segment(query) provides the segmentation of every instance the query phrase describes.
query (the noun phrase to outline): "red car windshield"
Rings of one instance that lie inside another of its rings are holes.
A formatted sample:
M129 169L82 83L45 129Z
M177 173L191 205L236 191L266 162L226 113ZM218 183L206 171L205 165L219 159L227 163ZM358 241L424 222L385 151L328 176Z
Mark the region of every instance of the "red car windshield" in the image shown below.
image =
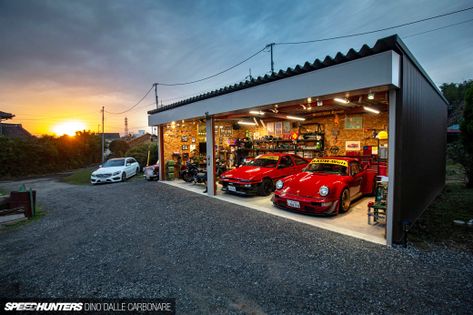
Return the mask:
M261 167L272 168L276 167L278 160L273 158L268 158L262 157L251 161L246 165L250 166L254 166Z
M347 167L340 165L324 163L312 163L307 166L305 170L311 172L321 173L334 174L343 175L347 175Z

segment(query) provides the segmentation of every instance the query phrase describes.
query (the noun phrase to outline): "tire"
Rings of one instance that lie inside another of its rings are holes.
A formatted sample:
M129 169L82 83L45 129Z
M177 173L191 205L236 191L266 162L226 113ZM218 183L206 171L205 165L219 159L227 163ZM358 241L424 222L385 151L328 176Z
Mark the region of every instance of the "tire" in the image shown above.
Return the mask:
M263 180L258 189L258 191L259 195L264 196L268 196L272 193L274 189L274 185L272 180L268 178L267 178Z
M188 172L186 172L182 174L182 179L186 182L192 182L193 178L193 176Z
M124 182L125 182L127 178L126 177L126 172L123 172L121 177L121 181Z
M346 187L342 192L340 196L339 203L339 213L344 213L348 211L350 207L350 194L348 189Z
M135 175L138 175L139 173L140 172L138 167L137 166Z

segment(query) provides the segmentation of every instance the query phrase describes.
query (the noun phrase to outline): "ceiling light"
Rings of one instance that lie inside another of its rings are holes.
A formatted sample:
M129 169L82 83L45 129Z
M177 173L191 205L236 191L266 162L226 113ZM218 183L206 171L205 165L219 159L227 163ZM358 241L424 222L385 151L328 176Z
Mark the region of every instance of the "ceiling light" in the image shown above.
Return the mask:
M312 102L312 98L310 97L308 97L307 100L308 103L311 103Z
M298 104L305 110L306 110L306 106L302 104Z
M253 122L245 121L238 121L238 124L243 125L249 125L254 126L257 125Z
M364 106L364 108L363 106L364 110L377 114L381 113L380 112L380 111L373 108Z
M256 126L258 126L258 122L256 118L257 117L253 117L253 120Z
M308 111L311 111L312 109L313 108L309 105L307 108Z
M262 111L250 111L249 113L253 115L263 115L266 114Z
M318 107L323 106L323 101L319 100L317 100L317 106L320 106Z
M305 121L305 118L298 117L294 116L286 116L287 119L294 120Z
M371 100L373 100L375 97L374 93L369 93L368 95L368 99Z
M343 98L334 98L334 101L344 104L348 104L349 102L349 100L345 98L341 99Z

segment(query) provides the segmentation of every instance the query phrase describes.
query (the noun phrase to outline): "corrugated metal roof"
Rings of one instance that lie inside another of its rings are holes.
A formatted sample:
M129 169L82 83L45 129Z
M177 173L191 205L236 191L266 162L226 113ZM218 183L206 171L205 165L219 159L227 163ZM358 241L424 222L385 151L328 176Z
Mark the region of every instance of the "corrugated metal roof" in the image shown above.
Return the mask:
M398 35L394 35L377 40L374 46L370 47L365 44L357 51L352 48L345 54L338 52L334 57L326 56L324 60L316 59L313 63L306 62L302 65L297 65L293 68L288 68L285 70L280 70L271 75L259 76L258 78L240 82L240 83L228 86L206 93L183 100L152 110L148 111L148 114L153 114L189 104L206 99L230 93L244 89L294 76L351 61L380 53L391 50L395 51L400 54L406 54L416 65L421 71L433 87L443 96L435 85L415 59L401 40Z

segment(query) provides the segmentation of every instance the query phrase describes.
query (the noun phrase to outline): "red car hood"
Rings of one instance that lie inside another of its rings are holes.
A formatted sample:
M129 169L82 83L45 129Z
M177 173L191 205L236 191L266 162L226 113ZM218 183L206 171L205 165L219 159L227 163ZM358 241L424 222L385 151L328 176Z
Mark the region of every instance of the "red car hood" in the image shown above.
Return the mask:
M344 176L339 175L318 173L306 172L302 172L297 174L289 176L283 179L284 185L281 192L303 197L320 197L318 193L321 186L327 186L329 189L329 195L334 192L334 186L343 182L344 182Z
M241 166L241 167L228 171L222 174L222 177L229 177L235 179L239 179L257 181L261 180L263 176L270 175L274 170L274 168L270 168L251 166Z

